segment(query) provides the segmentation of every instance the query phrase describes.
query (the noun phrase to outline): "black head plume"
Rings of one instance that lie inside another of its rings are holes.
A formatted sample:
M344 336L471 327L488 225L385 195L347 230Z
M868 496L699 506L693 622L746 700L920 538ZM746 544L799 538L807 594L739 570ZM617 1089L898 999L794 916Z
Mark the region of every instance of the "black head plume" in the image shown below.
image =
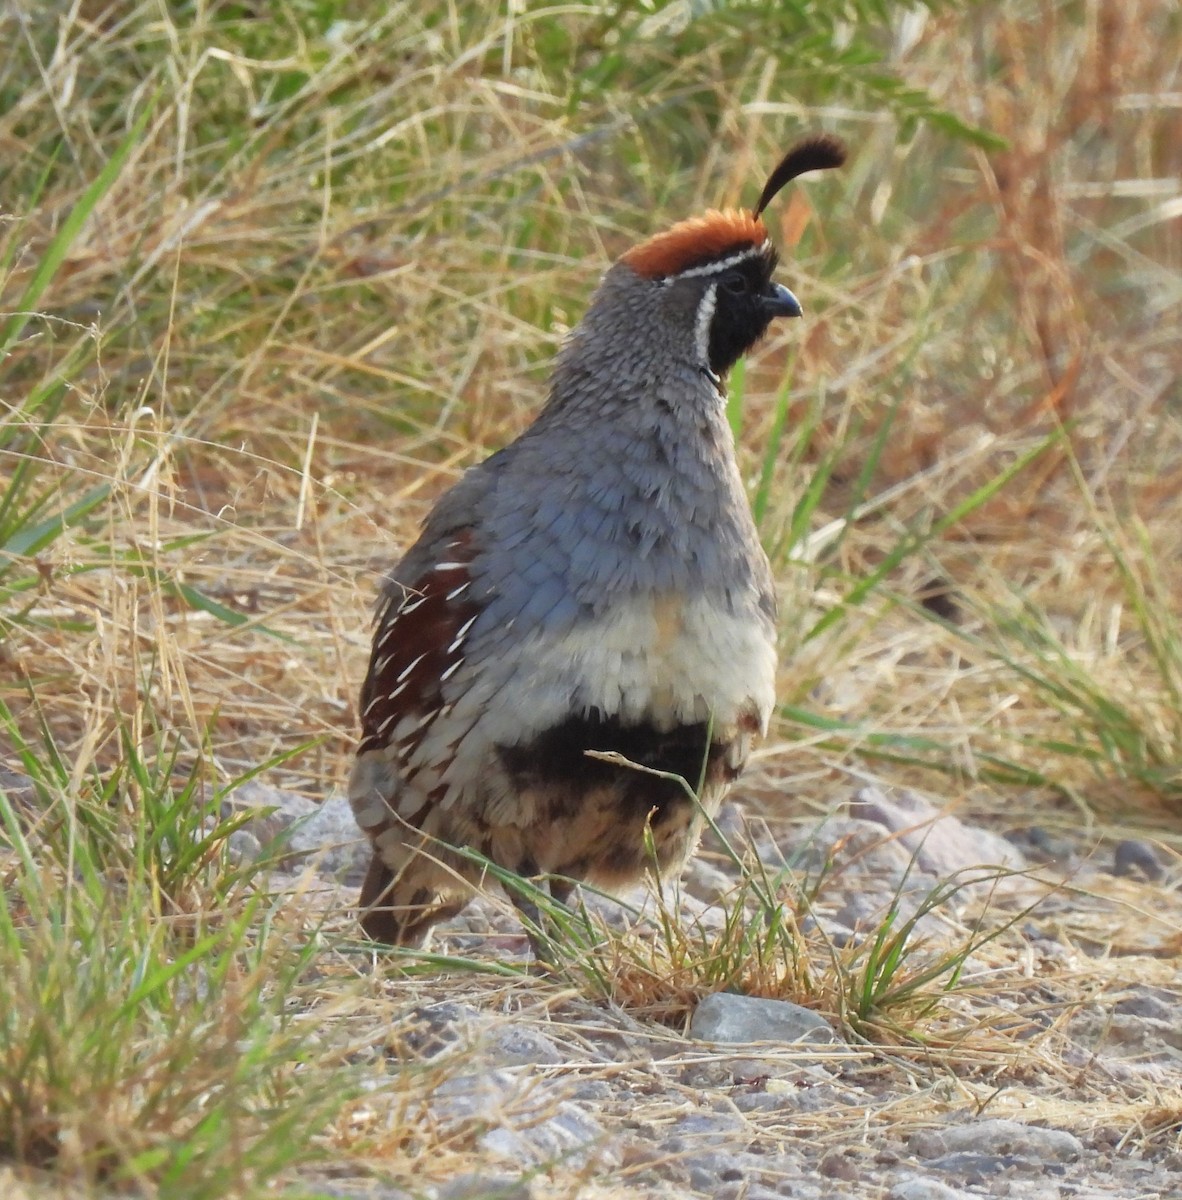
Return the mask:
M814 170L840 167L846 159L846 151L842 142L831 134L820 134L801 141L791 148L769 176L757 204L753 210L753 216L758 218L771 200L792 180L804 173Z

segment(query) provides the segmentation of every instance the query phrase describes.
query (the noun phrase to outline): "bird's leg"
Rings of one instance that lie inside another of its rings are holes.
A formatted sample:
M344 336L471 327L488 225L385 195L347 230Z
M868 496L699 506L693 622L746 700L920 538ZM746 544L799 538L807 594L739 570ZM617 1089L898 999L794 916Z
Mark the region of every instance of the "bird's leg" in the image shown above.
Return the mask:
M536 967L548 972L556 963L558 956L547 933L547 923L536 903L530 898L516 891L510 889L510 899L520 915L531 949Z
M575 881L563 877L553 876L548 879L549 892L552 900L566 912L571 912L568 901L577 885ZM552 960L541 953L538 945L539 939L534 939L531 935L531 945L539 962L548 962ZM555 923L542 915L541 920L545 922L539 926L545 932ZM550 946L550 940L545 938L545 945Z
M557 959L552 942L547 935L551 922L531 897L520 891L509 889L510 899L522 918L535 960L542 964L553 964ZM548 881L549 894L556 903L566 908L568 900L576 885L574 881L557 877L550 877ZM538 871L535 863L528 861L520 866L518 873L532 882L538 879Z
M468 904L468 896L448 900L427 888L417 888L408 901L395 895L401 880L375 852L372 858L361 892L359 908L359 923L369 939L389 945L420 949L425 946L434 926L459 914Z

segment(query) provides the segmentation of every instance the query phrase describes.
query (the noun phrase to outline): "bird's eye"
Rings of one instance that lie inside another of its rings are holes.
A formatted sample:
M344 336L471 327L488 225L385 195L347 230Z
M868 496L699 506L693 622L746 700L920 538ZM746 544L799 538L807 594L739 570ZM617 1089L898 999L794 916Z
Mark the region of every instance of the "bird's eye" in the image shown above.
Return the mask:
M722 288L727 292L733 295L743 295L749 290L749 282L746 276L738 272L733 272L723 277L721 281Z

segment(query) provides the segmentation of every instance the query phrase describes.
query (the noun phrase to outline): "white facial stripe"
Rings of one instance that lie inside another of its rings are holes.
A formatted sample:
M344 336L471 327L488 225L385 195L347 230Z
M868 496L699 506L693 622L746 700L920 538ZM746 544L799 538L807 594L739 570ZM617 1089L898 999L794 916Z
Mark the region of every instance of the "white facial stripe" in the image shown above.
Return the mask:
M695 348L700 366L709 368L709 341L711 325L717 302L717 281L707 286L700 302L695 321Z
M757 246L741 251L723 260L712 262L680 272L670 277L680 279L704 276L723 271L764 254L770 242L766 241Z

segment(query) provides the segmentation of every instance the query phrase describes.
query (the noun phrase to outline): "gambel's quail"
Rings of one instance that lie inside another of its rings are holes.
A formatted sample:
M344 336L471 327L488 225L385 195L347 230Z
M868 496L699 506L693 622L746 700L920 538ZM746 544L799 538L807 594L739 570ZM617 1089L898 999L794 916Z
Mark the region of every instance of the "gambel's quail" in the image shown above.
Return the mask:
M369 937L393 944L420 946L434 924L462 910L482 867L452 848L468 848L523 878L545 875L557 901L583 880L610 888L636 881L650 865L664 874L678 872L699 841L703 811L713 815L769 721L774 702L776 642L774 583L749 508L727 419L723 378L776 318L802 315L796 296L771 278L779 258L759 214L784 185L803 172L842 164L843 147L821 135L794 146L772 173L753 211L708 211L630 249L607 271L584 316L558 356L546 405L521 437L469 471L435 504L419 537L385 582L361 705L363 733L349 787L353 813L374 847L360 899L361 923ZM612 751L632 765L587 754Z

